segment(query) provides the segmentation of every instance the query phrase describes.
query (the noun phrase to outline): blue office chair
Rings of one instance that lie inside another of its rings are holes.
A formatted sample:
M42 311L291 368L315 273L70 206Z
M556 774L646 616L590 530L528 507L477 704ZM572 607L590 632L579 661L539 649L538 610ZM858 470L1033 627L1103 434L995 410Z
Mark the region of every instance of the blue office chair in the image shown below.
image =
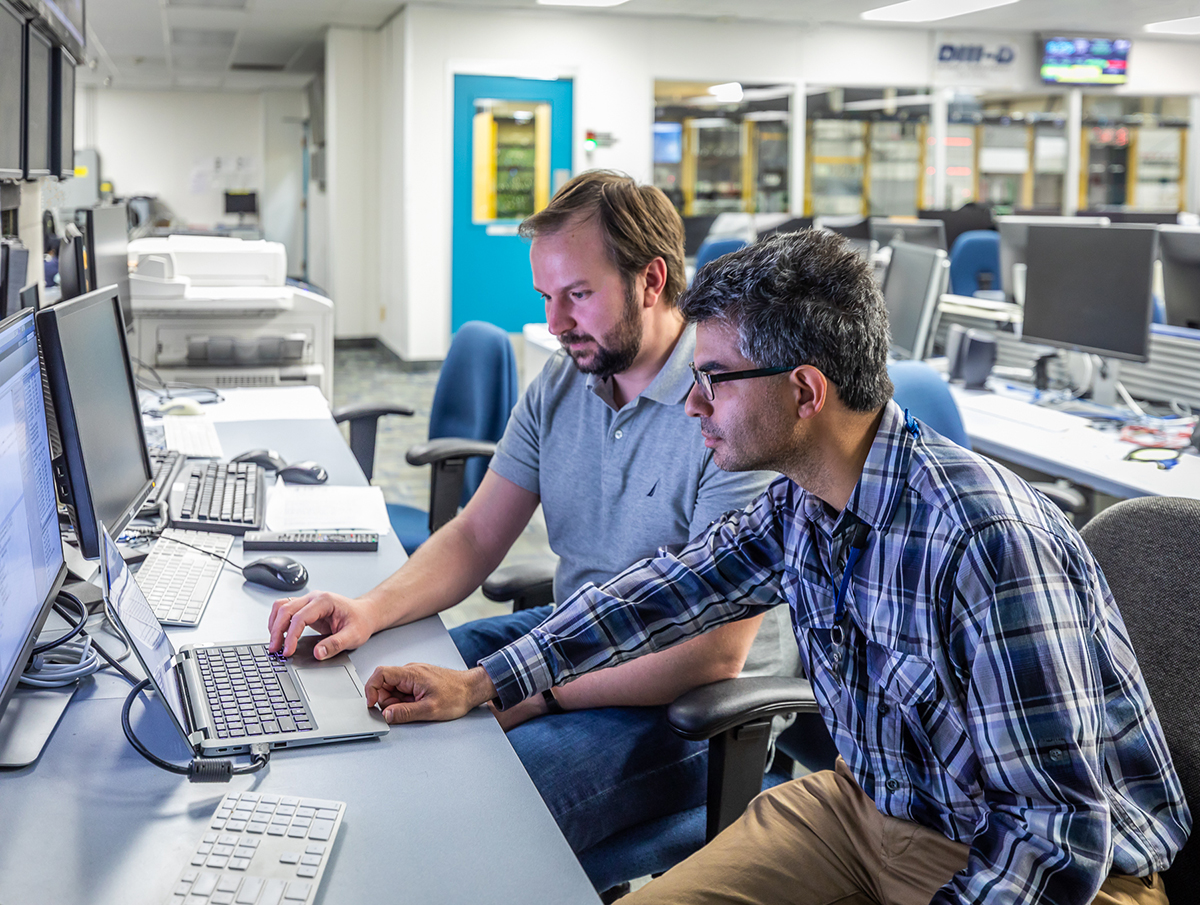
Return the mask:
M746 246L746 241L736 238L727 238L723 239L706 240L701 245L697 253L695 266L697 272L705 265L722 256L738 250Z
M930 366L919 361L897 361L888 366L888 372L894 386L893 399L916 418L941 435L970 450L971 444L962 421L960 413L945 379Z
M508 334L495 325L474 321L463 324L455 335L441 370L432 403L428 442L408 449L406 460L412 465L432 465L429 511L391 503L387 504L389 519L407 553L411 554L429 535L450 520L477 490L519 394L515 356ZM366 403L340 409L334 413L335 422L350 421L350 446L368 480L372 477L378 419L387 414L413 415L408 407Z
M984 274L990 274L991 282L988 288L996 292L1003 289L1000 273L1000 234L994 230L969 230L961 234L954 242L949 258L951 294L970 297L982 288L980 277Z

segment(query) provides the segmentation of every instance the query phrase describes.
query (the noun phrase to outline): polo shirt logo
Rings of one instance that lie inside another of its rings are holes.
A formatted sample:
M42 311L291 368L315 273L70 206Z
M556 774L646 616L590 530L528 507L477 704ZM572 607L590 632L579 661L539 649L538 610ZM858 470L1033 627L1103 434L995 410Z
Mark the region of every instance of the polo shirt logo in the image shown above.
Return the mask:
M660 481L656 480L654 484L651 488L647 494L647 497L653 497Z

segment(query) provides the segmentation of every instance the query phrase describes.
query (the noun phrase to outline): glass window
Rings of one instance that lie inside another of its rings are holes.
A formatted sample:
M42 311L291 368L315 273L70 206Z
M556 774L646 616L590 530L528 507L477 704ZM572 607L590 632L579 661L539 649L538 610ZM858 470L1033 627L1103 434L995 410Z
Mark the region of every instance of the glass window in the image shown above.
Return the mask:
M498 220L521 220L548 205L550 194L550 105L545 103L496 99L477 99L473 125L473 222L486 223Z
M1131 210L1175 212L1183 207L1184 156L1189 122L1187 97L1136 97L1087 94L1083 99L1083 122L1081 203L1089 209Z

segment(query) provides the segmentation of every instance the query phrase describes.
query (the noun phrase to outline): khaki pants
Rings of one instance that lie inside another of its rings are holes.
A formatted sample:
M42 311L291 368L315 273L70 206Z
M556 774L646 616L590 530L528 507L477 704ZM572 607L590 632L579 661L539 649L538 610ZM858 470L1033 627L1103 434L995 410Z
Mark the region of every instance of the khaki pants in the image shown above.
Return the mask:
M823 771L764 792L753 801L744 815L703 849L622 901L631 905L716 905L722 903L741 905L927 905L934 893L967 864L969 847L917 824L882 815L854 780L840 757L834 771ZM1139 878L1110 875L1094 901L1096 905L1168 905L1161 879L1153 875L1151 887Z

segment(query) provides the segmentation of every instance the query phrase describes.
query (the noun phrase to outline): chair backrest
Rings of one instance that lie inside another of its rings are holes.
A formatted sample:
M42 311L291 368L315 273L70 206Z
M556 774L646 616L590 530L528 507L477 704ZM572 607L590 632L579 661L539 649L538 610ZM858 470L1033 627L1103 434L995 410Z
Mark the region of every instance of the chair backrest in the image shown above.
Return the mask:
M706 240L700 247L696 256L696 270L698 271L706 264L724 255L738 250L746 246L747 242L738 238L725 238L727 239Z
M963 424L959 410L946 381L931 367L919 361L911 360L894 362L888 365L888 371L894 385L894 398L898 405L906 409L915 417L946 438L968 449L971 445Z
M1147 497L1123 501L1097 514L1080 532L1101 567L1127 627L1140 667L1155 706L1194 821L1200 813L1200 686L1195 678L1200 670L1200 645L1196 642L1200 621L1200 584L1197 580L1197 552L1200 548L1200 501L1167 497ZM1171 900L1188 901L1200 886L1200 846L1194 833L1163 877Z
M441 368L431 407L429 438L452 437L493 442L500 440L518 396L518 384L515 354L508 334L497 326L479 321L463 323L454 336L446 358ZM486 471L487 460L474 457L466 463L462 502L464 506L478 487Z
M951 292L956 295L971 296L979 289L979 274L984 272L993 274L991 290L1003 290L1000 272L1000 237L998 232L993 230L971 230L962 233L955 241L950 254L950 276Z

